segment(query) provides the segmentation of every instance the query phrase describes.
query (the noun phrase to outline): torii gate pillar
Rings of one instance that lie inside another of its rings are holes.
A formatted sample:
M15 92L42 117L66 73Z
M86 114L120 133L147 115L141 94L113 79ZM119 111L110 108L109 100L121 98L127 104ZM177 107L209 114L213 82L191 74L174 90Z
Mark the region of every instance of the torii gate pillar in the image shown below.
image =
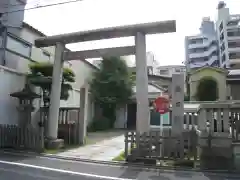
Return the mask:
M137 132L141 133L148 132L150 127L149 126L149 111L148 90L148 77L147 72L146 51L146 35L143 33L139 32L135 35L136 59L136 91L137 109L137 113L136 128Z
M57 43L55 47L55 55L53 69L53 73L51 90L50 99L49 116L47 124L47 133L46 133L48 141L47 142L47 146L50 148L59 148L61 147L58 147L63 145L63 140L59 139L58 138L58 120L60 103L61 89L62 76L63 64L63 54L65 47L65 45L61 43Z

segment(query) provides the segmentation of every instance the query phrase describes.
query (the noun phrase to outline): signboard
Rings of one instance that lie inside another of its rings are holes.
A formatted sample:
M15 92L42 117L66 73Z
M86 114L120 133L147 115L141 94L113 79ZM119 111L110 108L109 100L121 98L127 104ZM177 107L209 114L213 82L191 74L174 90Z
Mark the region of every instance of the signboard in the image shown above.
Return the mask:
M156 111L157 111L161 114L165 114L165 113L169 112L169 99L165 97L157 97L159 98L155 99L154 104Z

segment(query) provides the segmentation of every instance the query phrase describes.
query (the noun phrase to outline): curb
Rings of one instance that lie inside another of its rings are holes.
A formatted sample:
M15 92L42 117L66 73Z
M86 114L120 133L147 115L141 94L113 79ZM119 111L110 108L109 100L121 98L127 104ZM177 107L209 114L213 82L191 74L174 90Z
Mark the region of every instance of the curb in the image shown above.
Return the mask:
M123 162L113 161L104 161L87 159L77 158L66 156L62 156L51 154L41 153L29 152L25 151L7 150L0 150L0 152L7 154L11 154L27 156L44 157L48 158L52 158L61 160L65 160L79 162L91 163L98 164L106 165L119 166L125 167L138 168L146 170L157 170L162 171L160 170L170 171L179 170L177 171L199 172L212 174L216 175L217 173L220 174L225 175L223 174L230 173L235 175L239 175L237 176L240 177L240 171L232 170L211 170L195 168L189 168L173 167L155 166L140 164Z

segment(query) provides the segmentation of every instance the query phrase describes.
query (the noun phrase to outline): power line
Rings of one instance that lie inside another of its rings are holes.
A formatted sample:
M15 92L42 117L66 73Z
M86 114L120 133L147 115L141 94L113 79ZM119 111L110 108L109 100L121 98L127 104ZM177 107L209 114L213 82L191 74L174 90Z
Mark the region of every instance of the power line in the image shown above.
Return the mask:
M32 4L30 5L36 6L41 4L42 2L41 1L45 2L43 1L45 0L31 0L33 1L28 1L28 2L24 4L25 3L19 4L15 3L17 4L4 3L0 3L0 6L6 8L10 7L11 9L11 7L22 6L26 6ZM47 0L47 2L53 1L55 0Z
M81 0L70 0L72 1L64 2L57 3L45 5L39 5L35 7L24 9L9 11L4 12L1 14L6 14L19 12L24 11L37 9L49 7L60 5L68 4L83 1Z

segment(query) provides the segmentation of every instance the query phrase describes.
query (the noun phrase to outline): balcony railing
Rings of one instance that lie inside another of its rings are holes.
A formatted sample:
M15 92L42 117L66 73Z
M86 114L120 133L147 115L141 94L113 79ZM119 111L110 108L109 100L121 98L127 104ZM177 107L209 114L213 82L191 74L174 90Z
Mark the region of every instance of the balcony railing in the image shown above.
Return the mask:
M218 60L218 56L212 56L208 61L204 61L192 62L189 64L190 68L199 68L207 65L207 64L211 66L214 62L214 61Z
M190 59L191 58L195 58L208 57L215 51L217 51L217 47L216 46L212 46L206 51L193 53L189 54Z
M214 41L217 41L214 39L211 39L203 41L203 43L191 44L189 44L188 48L191 49L201 48L208 47L213 45L214 47Z

